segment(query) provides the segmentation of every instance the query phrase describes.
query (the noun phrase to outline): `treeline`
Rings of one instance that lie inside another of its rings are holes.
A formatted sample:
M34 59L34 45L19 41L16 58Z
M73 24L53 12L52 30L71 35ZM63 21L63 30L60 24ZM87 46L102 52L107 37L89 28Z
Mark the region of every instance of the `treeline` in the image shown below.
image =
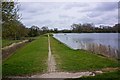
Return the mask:
M107 26L101 25L97 27L92 23L87 23L83 24L73 24L71 25L71 29L67 29L59 30L57 28L51 29L47 29L49 28L45 26L40 29L38 28L40 30L38 30L40 34L49 33L47 32L52 33L119 33L120 31L120 24L116 24L113 26Z
M49 32L56 33L119 33L120 31L120 24L116 24L113 26L107 26L101 25L97 27L92 23L88 23L82 24L78 23L80 24L73 24L71 25L71 29L69 30L67 29L59 30L56 28L49 30Z
M32 28L27 28L26 26L22 24L20 20L21 18L18 12L19 10L19 4L14 2L9 2L9 1L7 2L2 2L2 10L1 8L2 12L2 38L5 39L14 39L12 40L24 39L26 37L33 37L41 35L39 34L44 34L48 32L49 32L48 27L42 27L40 30L39 27L35 26L30 27Z
M25 28L25 26L19 21L20 19L20 17L18 13L19 9L18 3L10 2L2 2L2 38L9 39L19 39L24 37L27 36L27 28Z
M120 32L120 24L116 24L113 26L108 26L100 25L99 27L95 27L94 24L90 23L86 23L84 24L73 24L71 25L72 31L70 32L81 33L115 33Z

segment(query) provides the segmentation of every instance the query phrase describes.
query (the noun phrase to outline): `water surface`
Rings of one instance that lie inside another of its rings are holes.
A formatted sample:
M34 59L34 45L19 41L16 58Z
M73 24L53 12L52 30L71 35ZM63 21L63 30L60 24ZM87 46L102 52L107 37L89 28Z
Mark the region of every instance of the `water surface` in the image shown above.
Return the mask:
M118 43L120 42L120 38L118 37L118 33L57 33L59 34L54 34L54 37L71 48L74 49L83 49L87 47L87 44L95 43L96 44L101 44L107 46L109 46L115 49L118 49Z

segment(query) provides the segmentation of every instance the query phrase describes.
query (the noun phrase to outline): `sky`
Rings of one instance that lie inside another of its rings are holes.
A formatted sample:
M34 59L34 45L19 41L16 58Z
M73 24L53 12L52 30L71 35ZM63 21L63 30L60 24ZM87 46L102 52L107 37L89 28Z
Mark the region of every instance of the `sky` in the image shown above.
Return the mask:
M20 7L19 5L20 11L19 9L19 14L21 14L21 22L27 27L31 27L33 25L38 26L40 28L44 26L46 26L50 29L56 28L61 29L68 29L72 28L70 26L74 23L91 23L95 24L95 26L103 25L107 25L112 26L117 23L118 23L118 3L116 2L20 2Z

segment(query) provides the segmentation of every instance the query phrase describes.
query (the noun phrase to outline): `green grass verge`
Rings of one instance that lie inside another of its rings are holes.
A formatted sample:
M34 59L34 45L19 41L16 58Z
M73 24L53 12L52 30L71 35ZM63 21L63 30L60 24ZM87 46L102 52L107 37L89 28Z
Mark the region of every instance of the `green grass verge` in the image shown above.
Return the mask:
M21 40L17 40L7 39L2 39L2 47L8 46L12 44L12 43L16 43L22 41L22 38ZM25 37L24 40L26 39L27 40L33 39L34 40L40 38L38 36L36 37Z
M112 71L114 72L109 72L101 74L97 74L96 76L84 77L73 79L64 79L67 80L120 80L120 71Z
M41 36L36 40L35 40L30 43L19 49L9 58L3 62L3 76L11 76L22 75L26 75L24 74L28 75L36 73L41 73L47 70L47 63L46 63L48 51L48 40L47 42L48 38L45 36Z
M96 70L97 68L97 70L108 67L117 67L118 65L118 64L117 60L113 60L103 57L97 55L87 51L83 50L73 50L69 48L63 44L52 37L51 38L51 44L52 54L54 54L56 61L58 69L58 70L63 71L75 72L80 71L92 70Z
M20 41L22 40L14 40L2 39L2 47L8 46L9 45L13 43L15 43Z

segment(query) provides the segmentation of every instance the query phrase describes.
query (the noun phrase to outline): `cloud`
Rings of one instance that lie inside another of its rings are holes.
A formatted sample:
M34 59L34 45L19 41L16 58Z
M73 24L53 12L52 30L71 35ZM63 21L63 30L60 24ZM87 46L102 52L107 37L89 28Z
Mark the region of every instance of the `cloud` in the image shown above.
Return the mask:
M99 3L95 9L94 7L94 10L105 11L111 11L117 9L118 9L118 3L116 2L101 2L103 3Z
M81 5L78 1L78 3L74 2L75 3L70 3L64 6L64 9L68 10L66 9L78 8L89 6L89 4L85 3L82 2Z
M91 18L95 17L99 17L105 13L103 12L95 11L97 12L91 12L86 15L89 17L93 17Z
M65 15L59 15L59 18L62 19L74 19L76 17Z
M30 27L33 25L36 25L40 27L42 27L44 25L48 26L50 28L68 29L70 29L70 25L74 23L94 23L96 25L104 24L107 25L112 25L116 24L118 20L117 3L113 2L92 2L88 3L78 2L79 3L71 2L63 2L59 3L55 2L37 2L39 3L33 2L34 3L28 2L22 2L20 8L20 14L22 14L22 20L21 20L25 26Z
M82 12L95 11L111 11L117 9L118 9L118 2L103 2L95 3L97 2L93 2L89 3L89 6L84 8L83 9L78 11L78 12Z
M86 14L86 16L81 18L82 19L77 19L80 20L83 22L91 22L97 25L105 24L106 25L113 25L118 22L118 6L117 8L118 5L117 4L119 3L115 2L103 2L101 3L97 3L94 5L91 4L91 7L88 7L84 9L80 10L78 10L79 13L84 12L82 13Z
M43 6L39 3L33 2L21 2L20 5L20 9L21 11L32 12L36 12L38 10L42 11L43 9L44 11L44 7L41 7ZM38 7L39 5L39 9Z
M48 24L52 22L53 21L47 20L43 20L45 21L40 21L39 23L44 25L45 24L47 23Z

